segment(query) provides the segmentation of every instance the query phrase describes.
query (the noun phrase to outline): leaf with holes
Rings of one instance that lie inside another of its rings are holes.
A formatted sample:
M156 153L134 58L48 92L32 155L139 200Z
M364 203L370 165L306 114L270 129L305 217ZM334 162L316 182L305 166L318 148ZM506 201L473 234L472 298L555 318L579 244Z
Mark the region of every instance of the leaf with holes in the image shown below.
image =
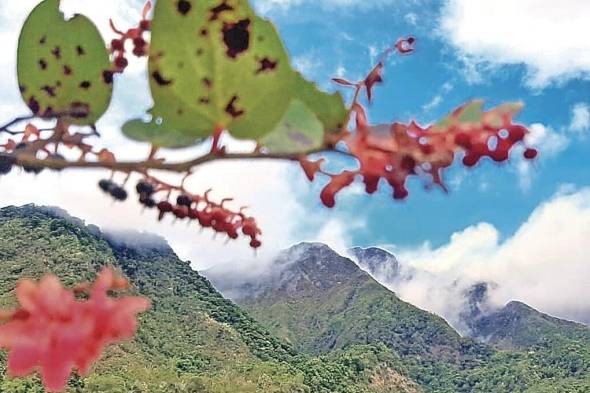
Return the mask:
M257 16L245 0L178 0L174 1L161 1L156 4L152 26L152 41L150 46L149 71L151 93L155 104L151 111L154 121L159 122L164 133L169 129L180 131L189 139L195 140L209 136L218 126L228 129L233 136L240 138L257 139L271 132L283 116L291 101L294 74L290 67L287 53L276 30L271 23Z
M60 114L68 113L67 120L73 124L86 125L95 123L107 109L111 98L113 77L110 68L109 55L103 40L94 24L86 17L78 15L66 21L59 9L59 0L44 0L31 13L23 26L18 43L18 77L22 97L34 114L47 118Z

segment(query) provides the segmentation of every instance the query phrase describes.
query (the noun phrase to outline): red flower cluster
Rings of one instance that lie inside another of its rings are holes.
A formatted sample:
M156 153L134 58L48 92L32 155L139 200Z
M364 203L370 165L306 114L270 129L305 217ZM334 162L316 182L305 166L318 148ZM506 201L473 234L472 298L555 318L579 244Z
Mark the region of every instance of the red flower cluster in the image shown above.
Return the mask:
M521 110L521 105L513 104L503 105L487 112L480 111L484 102L474 101L460 107L444 120L424 129L414 122L408 124L396 123L389 125L370 126L363 108L357 104L353 108L356 114L357 129L343 138L348 150L359 162L359 169L355 171L345 171L336 175L331 175L331 180L321 193L322 202L328 207L334 207L336 194L353 183L357 175L362 177L368 194L376 192L381 179L385 179L394 190L393 195L394 199L404 199L409 195L405 184L410 176L418 176L445 189L442 177L443 170L452 165L457 153L464 153L463 164L472 168L484 157L488 157L497 162L507 161L511 150L516 144L523 143L528 131L524 126L512 123L513 118ZM302 166L309 179L313 180L316 173L321 171L321 161L313 162L302 160ZM535 159L538 153L535 149L527 148L523 154L526 159Z
M12 376L19 377L28 375L34 371L39 370L46 389L50 391L63 391L73 368L76 368L81 375L87 374L91 366L100 356L106 345L133 337L137 327L136 314L149 309L149 301L141 297L110 298L107 291L127 289L129 285L124 278L116 276L112 269L106 267L99 275L94 284L85 284L73 290L64 289L56 276L50 275L43 277L38 283L31 280L21 280L16 288L16 295L21 307L16 310L4 313L4 319L8 321L0 326L0 348L7 348L10 352L8 358L8 373ZM75 293L89 291L89 298L85 300L76 300Z
M125 55L125 44L128 40L132 42L133 46L133 50L132 52L135 56L140 57L147 55L148 49L148 42L143 38L145 33L149 31L151 27L151 22L147 18L148 15L152 7L151 1L147 1L142 12L142 19L137 27L128 29L127 32L122 32L115 27L113 21L110 20L111 29L121 37L111 40L111 51L114 56L114 60L115 72L122 73L129 63Z

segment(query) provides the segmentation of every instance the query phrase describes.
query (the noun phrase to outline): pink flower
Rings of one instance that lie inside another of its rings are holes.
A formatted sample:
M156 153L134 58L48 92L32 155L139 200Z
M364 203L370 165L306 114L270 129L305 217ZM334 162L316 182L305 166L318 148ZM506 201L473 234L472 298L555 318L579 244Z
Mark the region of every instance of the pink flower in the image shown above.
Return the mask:
M11 377L22 377L39 370L46 389L50 391L63 391L73 368L76 368L81 375L87 375L92 364L100 357L106 345L134 337L137 326L137 314L149 309L149 301L141 297L129 297L113 298L108 296L108 290L118 290L127 288L127 281L115 275L111 268L104 268L90 289L89 300L76 300L73 290L68 290L63 287L56 276L46 275L38 283L27 279L20 281L16 288L16 295L21 307L7 315L9 321L0 326L0 348L7 348L10 352L8 358L8 372Z

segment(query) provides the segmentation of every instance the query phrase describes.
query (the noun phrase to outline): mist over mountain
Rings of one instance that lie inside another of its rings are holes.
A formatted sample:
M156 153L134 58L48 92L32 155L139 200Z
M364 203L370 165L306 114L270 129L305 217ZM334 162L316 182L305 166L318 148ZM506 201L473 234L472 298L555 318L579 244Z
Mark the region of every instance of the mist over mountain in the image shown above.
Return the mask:
M590 349L590 330L582 325L548 317L525 305L515 308L513 302L504 309L489 308L488 295L496 284L476 283L462 293L465 302L458 311L466 330L475 340L462 337L443 319L403 301L396 294L377 282L374 278L387 277L401 283L413 280L413 275L404 270L392 255L378 248L350 250L358 258L368 257L369 261L354 261L340 255L324 244L302 243L283 251L265 273L241 281L238 274L226 274L212 269L204 273L222 293L235 295L234 300L274 334L292 344L301 352L318 355L352 345L380 343L399 355L403 364L408 367L408 375L428 392L536 392L549 385L557 391L582 391L590 386L590 381L582 381L587 372L574 366L574 373L560 369L559 364L580 364ZM374 269L370 275L359 266ZM551 375L562 375L557 380L544 377ZM497 348L516 352L496 352Z
M30 206L0 208L0 307L14 305L13 288L20 277L37 277L48 272L56 273L66 285L91 279L102 266L111 265L121 270L130 280L134 291L151 299L152 307L141 319L139 330L134 340L110 348L89 377L71 379L69 392L188 392L365 393L491 393L587 392L590 387L590 340L585 326L544 315L521 303L511 303L504 308L489 310L485 307L494 284L477 283L463 294L467 306L461 310L476 340L461 336L442 318L402 300L354 262L321 243L301 243L281 252L278 257L250 271L213 269L205 273L218 289L233 296L238 304L225 299L206 278L191 269L188 262L180 260L162 238L144 233L129 232L104 234L98 228L71 217L62 211ZM378 249L356 252L370 258L366 265L399 281L414 280L395 259ZM6 354L0 353L0 392L41 392L38 377L12 380L5 377Z

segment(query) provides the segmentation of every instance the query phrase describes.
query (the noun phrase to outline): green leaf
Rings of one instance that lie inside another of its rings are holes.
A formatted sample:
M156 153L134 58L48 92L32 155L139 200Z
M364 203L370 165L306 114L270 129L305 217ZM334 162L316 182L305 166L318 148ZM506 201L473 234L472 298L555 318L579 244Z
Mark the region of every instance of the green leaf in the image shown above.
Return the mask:
M342 128L347 111L340 93L330 94L320 91L315 84L304 79L298 72L295 77L294 88L295 96L283 118L270 134L259 140L260 144L272 152L291 153L304 152L321 146L323 142L325 133L338 133Z
M310 110L306 104L299 100L293 100L289 108L278 126L268 135L261 140L260 144L265 147L271 152L278 153L292 153L303 152L321 146L323 141L324 129L324 125L318 118L314 112Z
M127 122L122 129L123 133L129 138L137 141L148 142L158 147L179 148L192 145L200 141L193 138L188 137L182 133L169 128L164 129L161 124L159 124L155 121L145 122L139 119L135 119Z
M486 112L483 111L484 100L473 100L458 108L433 126L433 131L444 131L449 127L455 125L475 125L479 126L484 122L491 126L497 126L503 124L503 118L507 117L511 119L515 117L523 108L523 104L519 102L502 104Z
M59 0L44 0L31 13L23 26L18 43L18 78L22 96L25 102L34 113L44 117L51 117L56 114L71 113L78 114L67 119L71 123L81 125L94 124L108 108L112 93L112 74L110 70L109 54L98 30L88 18L78 15L66 21L59 9Z
M233 136L240 138L257 139L271 132L283 116L291 100L294 74L290 67L288 56L278 34L271 23L257 16L245 0L181 0L157 2L152 23L152 41L150 47L149 72L151 91L154 103L151 113L166 133L171 129L183 133L190 141L210 136L217 127L228 129Z
M330 133L337 133L341 131L344 125L343 122L347 114L347 109L341 94L339 93L330 94L320 91L315 84L306 80L297 72L294 85L295 97L305 103L313 111L324 126L325 132Z

